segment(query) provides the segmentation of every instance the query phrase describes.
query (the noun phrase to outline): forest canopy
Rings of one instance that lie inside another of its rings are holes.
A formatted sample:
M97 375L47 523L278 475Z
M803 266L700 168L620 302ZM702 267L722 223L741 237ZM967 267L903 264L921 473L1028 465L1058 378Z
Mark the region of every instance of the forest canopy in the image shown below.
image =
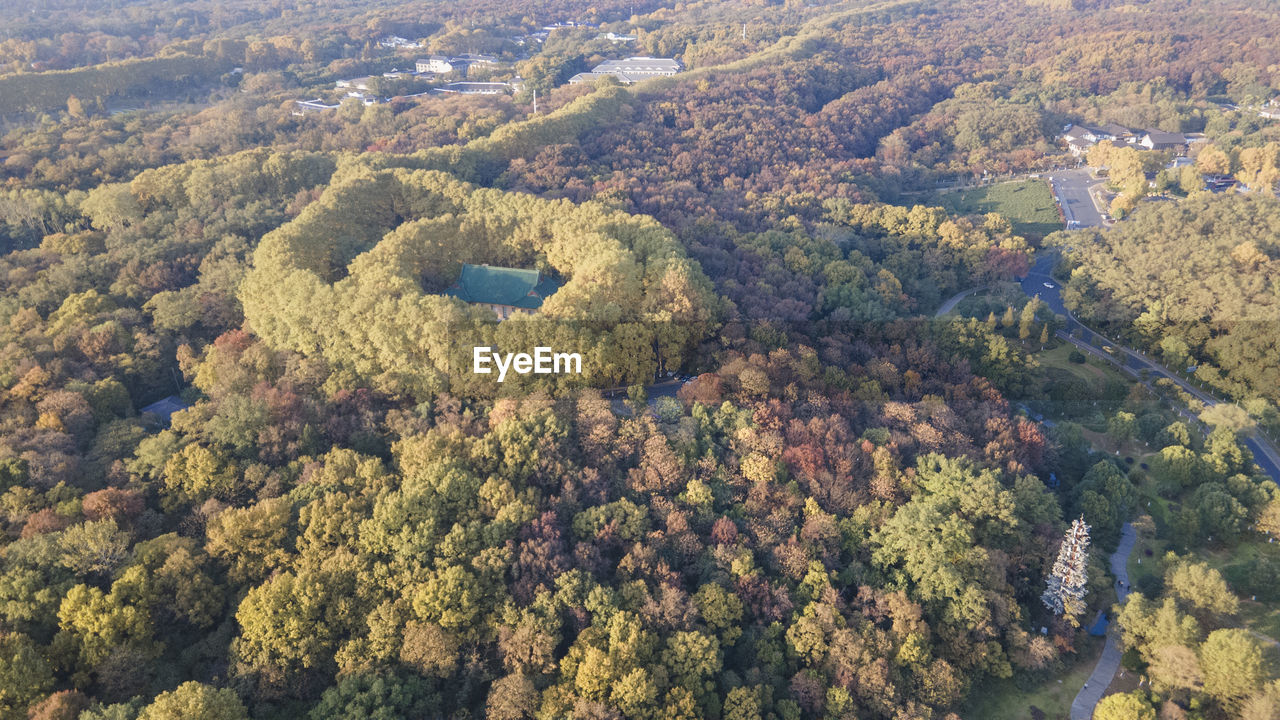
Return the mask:
M583 206L476 188L434 171L371 171L352 164L337 173L323 195L291 222L264 237L241 292L247 322L256 334L279 349L323 356L333 367L386 392L425 399L447 388L464 396L481 391L469 367L472 346L528 351L538 344L583 354L583 382L600 386L625 385L653 376L659 364L653 346L674 368L712 328L715 300L706 279L669 232L650 219L630 216L592 204ZM562 287L544 303L536 317L498 323L487 312L440 293L456 279L463 263L536 268L565 279ZM494 393L493 382L483 392Z
M48 0L0 4L0 674L0 720L435 720L1000 720L1064 716L1104 643L1088 632L1103 617L1123 647L1123 684L1097 706L1097 720L1275 720L1280 696L1280 659L1272 652L1280 584L1280 496L1259 443L1280 427L1277 403L1280 133L1280 11L1252 0L434 0L326 0L317 3ZM500 266L555 281L536 312L502 319L452 292L463 264ZM1110 124L1194 135L1185 149L1085 153L1106 177L1081 169L1060 136L1068 125ZM473 347L581 353L584 374L494 377L469 373ZM1124 197L1112 227L1055 233L1063 175ZM569 81L600 63L636 55L678 60L674 76ZM1120 344L1144 351L1226 400L1210 408L1170 381L1121 364ZM1090 348L1057 300L1111 338ZM418 73L418 61L438 54L455 69ZM1088 557L1070 552L1077 528L1088 536Z

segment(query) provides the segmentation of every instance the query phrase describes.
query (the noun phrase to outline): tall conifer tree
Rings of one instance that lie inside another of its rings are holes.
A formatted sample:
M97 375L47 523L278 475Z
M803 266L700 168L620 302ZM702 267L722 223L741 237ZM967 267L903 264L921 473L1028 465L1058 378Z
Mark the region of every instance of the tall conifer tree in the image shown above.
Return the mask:
M1089 526L1081 518L1075 520L1065 536L1042 598L1043 603L1056 614L1065 616L1074 626L1078 624L1076 617L1085 610L1084 598L1088 579L1087 568L1088 564Z

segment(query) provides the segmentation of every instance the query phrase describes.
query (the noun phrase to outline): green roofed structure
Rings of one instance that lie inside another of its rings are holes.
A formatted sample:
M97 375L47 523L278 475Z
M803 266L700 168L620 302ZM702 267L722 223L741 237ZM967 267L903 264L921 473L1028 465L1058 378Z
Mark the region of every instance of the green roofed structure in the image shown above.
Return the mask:
M463 264L458 281L447 290L446 294L460 299L467 303L489 307L503 320L519 312L531 313L537 311L545 300L559 289L560 283L552 278L544 277L536 270L499 267L484 265Z

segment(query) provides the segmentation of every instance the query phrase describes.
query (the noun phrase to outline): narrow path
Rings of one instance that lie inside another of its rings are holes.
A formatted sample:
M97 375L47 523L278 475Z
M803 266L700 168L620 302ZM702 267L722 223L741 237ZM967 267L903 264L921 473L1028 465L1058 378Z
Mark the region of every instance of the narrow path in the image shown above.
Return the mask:
M1280 642L1266 635L1255 630L1249 630L1249 632L1259 640L1279 650L1280 650Z
M952 311L959 302L969 295L987 288L980 286L963 291L946 300L935 313L935 317L940 317Z
M1107 635L1105 646L1092 674L1072 702L1069 720L1090 720L1095 707L1112 681L1121 661L1122 651L1117 623L1112 622ZM1127 570L1127 562L1136 542L1136 534L1131 524L1125 522L1117 549L1110 557L1111 572L1116 579L1116 590L1119 604L1123 604L1128 595L1129 581Z

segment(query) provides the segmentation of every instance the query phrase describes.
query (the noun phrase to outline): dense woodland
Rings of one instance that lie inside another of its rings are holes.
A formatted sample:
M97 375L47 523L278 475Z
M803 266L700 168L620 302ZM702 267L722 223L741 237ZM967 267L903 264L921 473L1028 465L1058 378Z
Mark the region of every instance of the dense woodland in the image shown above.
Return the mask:
M1279 427L1280 130L1247 110L1280 92L1280 12L1242 0L887 2L353 2L177 4L160 0L94 6L57 1L0 15L0 701L0 720L451 718L967 720L982 697L1056 682L1091 646L1083 627L1115 601L1106 561L1128 520L1161 552L1121 613L1126 667L1152 682L1100 704L1098 717L1273 720L1280 715L1280 660L1244 620L1244 609L1280 603L1280 562L1264 540L1280 536L1280 488L1254 465L1232 422L1189 422L1156 390L1072 355L1054 335L1063 320L1012 288L1042 247L1062 247L1067 301L1082 319L1197 375L1265 425ZM1108 230L1025 237L1001 214L954 215L925 201L936 185L1069 163L1055 137L1069 121L1205 132L1194 168L1244 179L1251 194L1134 193L1130 217ZM430 53L492 52L527 85L513 96L408 98L297 115L295 100L332 96L335 80L389 71ZM565 281L537 316L498 322L444 294L463 262L535 268ZM465 372L473 344L525 349L536 342L583 353L584 375L494 384ZM1085 615L1057 617L1040 602L1067 522L1079 516L1093 527ZM611 56L678 56L686 72L636 85L564 85L569 76ZM984 287L955 317L931 317L946 297ZM171 395L186 407L168 419L141 409ZM668 371L692 376L674 395L651 382ZM593 24L528 40L541 25L568 20ZM377 44L391 33L424 43L399 51ZM638 36L622 48L597 36L606 30Z
M1274 197L1254 196L1216 197L1203 193L1180 203L1150 203L1115 230L1094 235L1088 242L1072 241L1070 295L1076 298L1078 311L1101 327L1157 354L1171 368L1193 367L1195 378L1242 402L1267 422L1276 423L1275 409L1280 400L1280 365L1274 361L1280 348L1280 204Z

